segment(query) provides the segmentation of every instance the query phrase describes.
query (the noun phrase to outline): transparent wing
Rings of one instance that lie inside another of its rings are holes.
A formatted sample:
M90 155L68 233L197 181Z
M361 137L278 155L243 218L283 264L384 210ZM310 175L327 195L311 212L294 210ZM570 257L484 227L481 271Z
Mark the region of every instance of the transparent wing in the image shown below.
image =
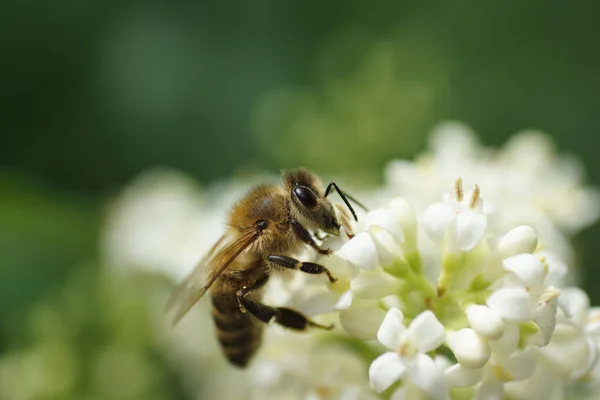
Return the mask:
M166 314L172 316L172 324L175 325L184 317L193 306L206 292L223 272L235 259L240 254L250 246L258 237L258 233L254 232L250 232L242 235L232 241L228 235L223 235L204 258L196 265L192 271L179 286L175 288L166 306Z

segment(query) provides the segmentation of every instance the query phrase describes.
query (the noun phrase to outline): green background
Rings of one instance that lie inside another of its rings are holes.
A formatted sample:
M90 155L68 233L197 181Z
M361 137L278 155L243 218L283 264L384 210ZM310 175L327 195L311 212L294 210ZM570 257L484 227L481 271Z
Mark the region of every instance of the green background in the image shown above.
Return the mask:
M22 398L130 398L126 390L109 390L90 379L91 362L105 347L126 348L143 368L137 392L144 398L183 398L182 384L157 347L143 312L146 294L164 282L146 277L137 278L139 294L120 290L126 282L105 282L97 277L98 241L105 204L134 176L150 166L170 166L184 171L206 184L246 169L269 170L305 165L323 174L344 174L375 182L382 180L381 170L389 158L410 157L424 148L427 132L442 119L458 119L472 126L486 145L500 146L515 131L534 127L550 133L560 151L577 154L586 166L590 184L600 185L597 126L600 86L597 16L599 7L590 2L503 1L499 2L464 1L442 2L392 1L376 2L256 1L30 1L4 0L0 14L2 61L0 68L0 100L2 104L0 166L0 355L31 354L31 363L54 365L70 361L77 373L65 387L43 388L44 396ZM586 288L594 304L600 304L600 275L598 268L600 229L597 225L574 238ZM118 305L127 299L141 314L131 328ZM65 344L58 353L43 346L48 342Z

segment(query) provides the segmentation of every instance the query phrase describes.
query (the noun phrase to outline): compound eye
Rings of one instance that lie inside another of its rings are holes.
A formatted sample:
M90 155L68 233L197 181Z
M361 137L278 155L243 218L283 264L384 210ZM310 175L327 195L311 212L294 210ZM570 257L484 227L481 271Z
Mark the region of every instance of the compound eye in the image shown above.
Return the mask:
M304 206L308 208L313 208L318 206L318 200L316 196L313 191L309 188L304 186L298 186L293 189L293 193Z
M261 220L257 221L256 225L260 232L261 230L261 232L268 228L268 222L265 220Z

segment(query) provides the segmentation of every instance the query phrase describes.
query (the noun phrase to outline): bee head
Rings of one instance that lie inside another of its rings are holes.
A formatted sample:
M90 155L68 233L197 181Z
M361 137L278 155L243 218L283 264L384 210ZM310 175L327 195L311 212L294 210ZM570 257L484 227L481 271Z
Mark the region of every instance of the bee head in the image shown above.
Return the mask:
M319 229L330 234L339 235L340 226L332 204L325 198L325 194L320 181L315 175L304 169L301 169L284 174L284 187L290 192L290 211L293 217L298 220L301 224L308 228Z

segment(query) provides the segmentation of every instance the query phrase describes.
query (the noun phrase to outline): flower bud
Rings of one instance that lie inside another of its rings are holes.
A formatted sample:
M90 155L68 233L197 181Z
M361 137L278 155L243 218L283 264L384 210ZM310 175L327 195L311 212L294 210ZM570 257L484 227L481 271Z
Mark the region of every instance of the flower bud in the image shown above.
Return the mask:
M484 369L472 369L466 368L460 364L454 364L454 365L446 369L445 373L446 377L453 386L464 387L472 386L476 384L482 380L484 372Z
M537 246L538 241L536 232L531 226L520 226L513 229L506 233L499 241L497 247L497 252L502 259L519 254L528 253L530 254L534 252Z
M367 270L372 270L376 268L378 264L378 256L376 246L367 232L361 232L349 241L344 244L340 250L340 252L344 258L346 258L349 263L355 267Z
M473 329L465 328L458 331L447 333L446 340L460 364L467 368L476 369L481 368L486 365L490 357L491 351L489 345L486 340L482 339Z
M505 324L504 321L498 313L486 306L482 305L470 305L466 311L467 318L472 328L481 336L489 340L498 340L504 333L504 328Z

